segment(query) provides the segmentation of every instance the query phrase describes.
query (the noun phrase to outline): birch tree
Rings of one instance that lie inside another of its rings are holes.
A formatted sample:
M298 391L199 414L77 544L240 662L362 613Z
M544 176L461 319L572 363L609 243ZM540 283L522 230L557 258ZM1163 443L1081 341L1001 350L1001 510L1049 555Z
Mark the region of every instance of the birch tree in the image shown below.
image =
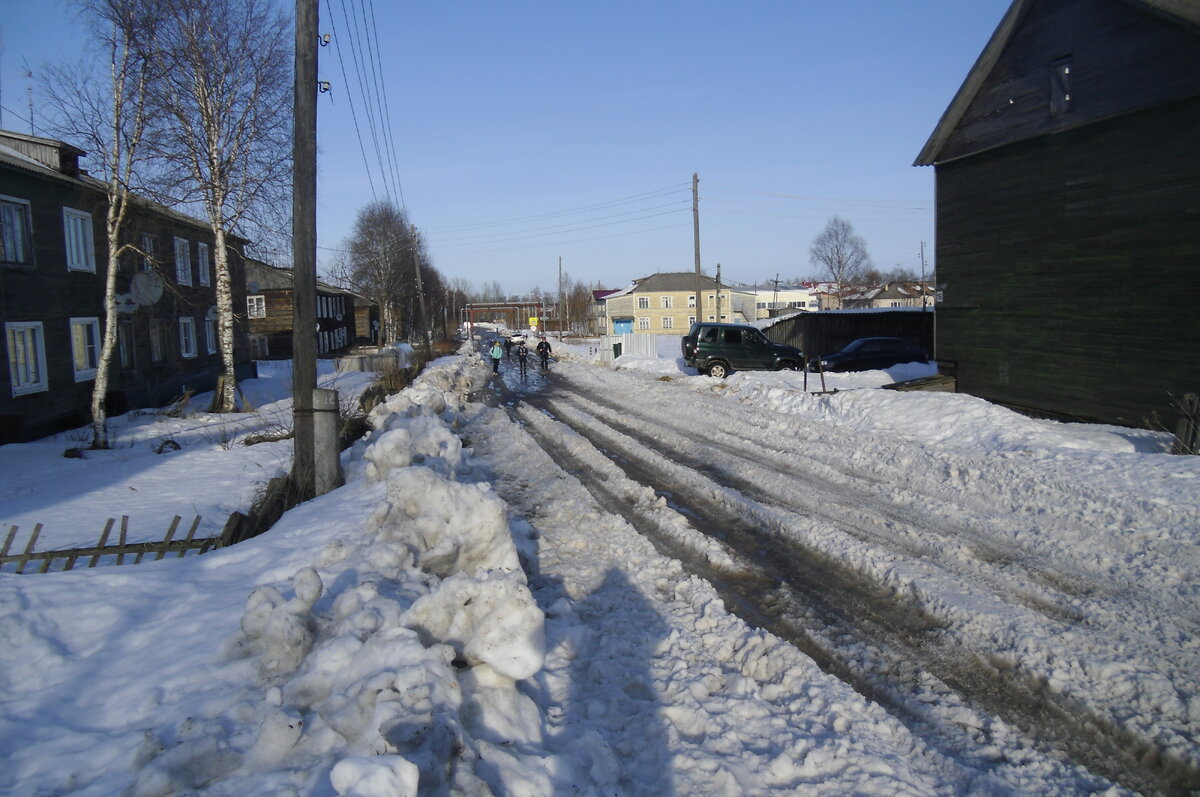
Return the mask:
M822 233L814 240L810 250L810 257L813 265L822 267L837 287L837 294L840 305L847 293L862 282L865 271L870 266L865 241L854 233L852 224L836 216L830 219Z
M410 226L404 212L386 200L376 200L359 210L352 233L346 244L347 255L336 270L336 277L344 286L370 298L379 306L381 327L380 344L385 345L400 340L405 300L412 296L409 283L415 283L412 267L414 250Z
M290 187L292 75L291 22L271 0L174 0L165 3L161 55L171 63L155 91L156 114L163 121L161 155L174 178L170 193L185 204L199 204L213 233L218 337L223 374L214 410L236 411L236 381L234 355L234 321L230 237L253 228L256 216L285 196Z
M105 321L91 399L92 449L109 449L106 400L110 370L118 338L118 314L115 298L120 259L135 247L122 239L133 195L133 184L147 153L147 92L155 77L156 3L146 0L86 0L78 5L96 43L107 53L108 74L103 80L88 66L49 67L43 88L56 115L55 132L62 138L82 144L100 157L99 171L107 197L105 219L107 257L104 296Z

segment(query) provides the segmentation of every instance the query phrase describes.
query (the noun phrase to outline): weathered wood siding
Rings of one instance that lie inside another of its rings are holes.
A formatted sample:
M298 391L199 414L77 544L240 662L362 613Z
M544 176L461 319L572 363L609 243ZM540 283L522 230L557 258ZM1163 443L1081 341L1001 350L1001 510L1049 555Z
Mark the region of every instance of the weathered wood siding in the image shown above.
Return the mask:
M1031 3L1017 30L939 154L939 162L1045 134L1059 132L1116 115L1196 96L1200 82L1200 36L1184 22L1170 21L1141 3L1118 0L1037 0ZM1051 111L1055 65L1069 64L1069 110Z
M993 400L1063 416L1143 426L1155 411L1172 419L1170 396L1200 391L1200 319L1194 306L1200 282L1200 96L1064 132L1017 143L937 167L938 280L945 287L937 312L937 357L958 361L958 389Z
M0 164L0 194L29 201L34 262L32 266L0 266L0 323L25 321L42 323L48 390L13 396L7 352L0 360L0 443L31 439L89 421L93 379L75 382L69 318L96 317L103 335L105 319L103 301L107 259L105 194L79 181L14 167ZM130 240L138 241L142 232L158 237L157 267L163 276L164 290L161 300L120 316L132 333L132 360L127 368L121 365L119 352L114 353L107 401L110 415L138 407L159 406L188 390L210 390L220 369L220 355L207 353L204 318L215 304L215 274L207 287L199 284L197 241L208 244L210 264L214 254L211 232L200 223L188 223L180 216L141 206L132 209L125 226ZM63 206L91 213L96 273L67 270ZM235 310L243 317L236 326L235 357L243 375L248 375L244 318L245 296L241 260L231 252ZM192 287L178 285L175 279L174 236L188 239L192 268ZM195 318L197 357L180 357L178 318ZM131 277L142 269L142 258L131 255L122 261L116 292L128 293ZM151 361L150 326L155 319L166 325L164 358L160 361Z

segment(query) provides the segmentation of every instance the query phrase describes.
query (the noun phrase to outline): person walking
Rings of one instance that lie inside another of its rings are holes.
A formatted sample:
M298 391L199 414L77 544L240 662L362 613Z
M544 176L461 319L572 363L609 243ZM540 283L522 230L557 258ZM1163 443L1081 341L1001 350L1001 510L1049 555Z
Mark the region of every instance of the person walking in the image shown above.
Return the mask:
M503 348L498 340L495 340L491 348L490 353L493 363L493 373L497 375L500 359L504 356L504 352Z
M505 350L505 359L511 358L512 340L511 336L505 338L504 346Z
M527 362L528 350L523 340L517 345L517 357L519 362L520 372L523 377L527 372Z
M536 351L539 356L541 368L543 370L548 370L548 358L551 351L551 347L546 338L542 335L536 347Z

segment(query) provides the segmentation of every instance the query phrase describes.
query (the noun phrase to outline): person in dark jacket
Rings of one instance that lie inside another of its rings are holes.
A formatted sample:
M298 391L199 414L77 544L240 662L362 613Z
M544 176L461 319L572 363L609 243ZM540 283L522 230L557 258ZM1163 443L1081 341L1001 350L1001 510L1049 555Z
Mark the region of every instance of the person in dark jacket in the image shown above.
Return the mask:
M517 347L517 355L521 374L524 375L527 373L527 362L528 350L523 340Z
M551 347L546 338L542 335L536 347L536 351L539 356L542 370L548 370L548 359L551 352Z

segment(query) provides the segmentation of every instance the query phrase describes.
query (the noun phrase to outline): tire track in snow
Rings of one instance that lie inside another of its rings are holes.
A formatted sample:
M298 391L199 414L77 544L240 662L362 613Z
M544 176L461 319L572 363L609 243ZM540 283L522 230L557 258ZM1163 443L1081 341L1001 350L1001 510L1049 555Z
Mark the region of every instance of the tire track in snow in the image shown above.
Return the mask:
M709 462L686 452L683 446L675 446L663 435L650 436L659 452L669 449L675 459L754 500L788 512L823 518L862 541L893 550L912 558L937 561L948 570L958 572L965 578L986 581L997 595L1009 594L1023 605L1057 621L1078 622L1081 613L1058 594L1074 595L1077 580L1060 574L1050 575L1046 568L1032 566L1029 558L991 544L982 533L972 531L970 526L984 522L975 516L952 525L939 518L919 517L913 508L883 499L856 481L836 481L812 469L799 467L793 462L774 461L775 468L765 468L760 458L746 456L745 449L716 438L706 439L706 445L723 453L722 463ZM609 426L635 438L647 439L646 431L633 424L609 403L572 391L558 391L553 400L565 400ZM762 485L778 473L808 489L776 493ZM1055 594L1036 594L1024 585L1031 579L1051 589ZM946 543L934 546L920 539L931 531ZM822 500L822 496L839 496L837 501ZM682 434L676 422L669 426Z
M652 453L662 442L631 437L611 428L611 418L585 420L586 413L551 399L539 400L610 458L616 458L631 477L675 498L676 503L693 518L706 518L712 528L726 530L727 540L749 546L748 556L765 553L774 561L792 564L783 580L795 594L782 599L776 590L763 602L759 593L744 594L733 603L746 611L748 603L760 617L746 616L748 622L761 622L764 607L777 625L768 628L812 652L814 633L788 633L787 625L802 629L817 617L833 642L818 650L814 659L873 699L893 708L902 707L910 722L936 709L924 709L913 696L928 688L921 669L931 673L968 704L1030 733L1039 748L1054 750L1100 774L1135 789L1171 793L1200 782L1195 765L1161 753L1152 743L1075 700L1054 691L1043 677L1017 669L1012 662L962 644L962 640L944 635L936 622L924 629L904 607L903 596L888 592L870 596L871 587L854 583L868 579L817 557L809 547L762 533L762 527L787 523L772 519L772 510L740 496L741 488L697 487L694 479L665 476L674 467L721 476L720 469L679 465L679 452ZM874 663L868 666L842 658L838 641L848 635L869 652L863 658ZM998 743L969 715L961 729L969 736L983 736L980 747ZM962 710L952 708L948 716L934 717L930 727L962 721ZM759 523L746 522L741 512L751 509ZM942 693L936 700L954 707L955 700ZM577 394L567 403L584 404L589 400ZM796 617L788 617L797 605L805 607ZM830 519L841 529L842 520Z

